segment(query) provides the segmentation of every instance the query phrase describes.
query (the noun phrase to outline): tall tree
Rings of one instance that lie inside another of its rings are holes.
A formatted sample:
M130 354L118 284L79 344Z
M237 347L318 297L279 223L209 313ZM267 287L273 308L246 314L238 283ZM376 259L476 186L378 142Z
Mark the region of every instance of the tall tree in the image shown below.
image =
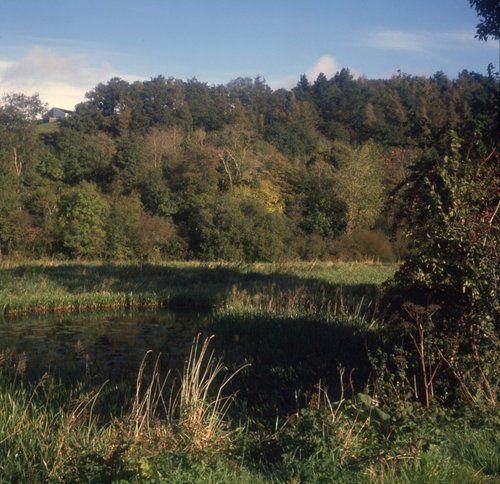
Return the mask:
M106 244L106 224L109 211L109 205L107 201L100 193L95 185L83 181L79 186L71 189L61 197L59 204L59 222L61 231L60 242L65 253L72 257L101 257Z
M382 210L384 202L384 192L381 155L374 144L368 143L358 148L353 148L347 145L338 143L335 147L335 156L337 160L338 167L335 173L334 178L339 198L347 205L346 222L346 232L349 236L357 229L369 229L373 227Z
M14 171L17 177L20 177L27 164L36 157L35 151L38 140L35 129L35 124L47 108L46 104L42 102L38 94L28 96L22 93L8 93L3 96L0 105L0 139L4 145L8 147L11 167Z

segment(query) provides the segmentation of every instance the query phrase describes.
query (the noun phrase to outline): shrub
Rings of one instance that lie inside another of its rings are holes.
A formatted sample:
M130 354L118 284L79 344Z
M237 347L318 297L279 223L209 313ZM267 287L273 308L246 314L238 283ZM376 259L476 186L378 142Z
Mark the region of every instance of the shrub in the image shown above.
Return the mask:
M444 397L460 395L470 400L480 397L490 402L496 401L497 397L493 382L498 381L498 311L498 266L499 154L494 152L485 157L462 158L459 154L459 145L455 140L450 155L436 162L427 160L414 167L405 187L407 224L411 253L405 260L389 285L386 298L389 307L387 319L392 327L397 326L405 337L405 341L415 357L413 368L420 382L421 395L429 396L428 392Z
M372 258L379 259L385 262L391 262L395 260L395 256L389 238L380 230L372 230L358 229L350 235L345 235L336 240L334 246L337 256L342 259L361 259Z

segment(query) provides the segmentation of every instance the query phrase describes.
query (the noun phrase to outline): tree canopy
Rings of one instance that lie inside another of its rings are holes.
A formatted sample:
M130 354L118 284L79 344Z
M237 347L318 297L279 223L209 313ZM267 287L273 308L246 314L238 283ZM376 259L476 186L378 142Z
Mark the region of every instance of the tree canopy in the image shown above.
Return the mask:
M475 149L479 142L496 138L497 118L493 100L498 94L494 78L464 71L454 80L439 72L428 78L401 73L387 80L356 78L345 68L329 79L323 74L310 81L303 75L295 88L272 90L262 78L239 78L224 85L212 85L193 79L185 81L163 76L130 83L117 77L96 85L62 124L42 125L38 119L45 108L39 97L13 93L4 96L0 109L0 251L5 254L125 258L169 257L213 259L270 260L301 257L322 258L370 256L388 258L400 256L403 249L392 242L396 212L388 194L405 177L410 165L425 157L446 153L451 131L462 140L463 154ZM139 227L151 227L149 233Z
M500 40L500 3L496 0L470 0L471 7L475 8L480 19L480 23L476 26L477 36L480 40L486 40L490 37L497 40Z

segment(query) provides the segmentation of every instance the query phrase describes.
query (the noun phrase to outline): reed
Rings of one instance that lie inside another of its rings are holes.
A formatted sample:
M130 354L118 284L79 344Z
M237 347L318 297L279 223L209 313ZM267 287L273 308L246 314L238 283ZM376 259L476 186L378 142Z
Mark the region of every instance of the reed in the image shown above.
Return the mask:
M229 433L225 418L235 394L224 395L224 389L233 378L248 365L243 365L228 375L224 375L225 368L222 362L214 356L214 352L208 349L213 336L202 339L200 334L194 339L179 382L172 378L170 371L162 378L160 368L160 355L156 358L150 375L146 376L147 360L152 352L146 354L140 365L137 378L135 396L131 411L126 420L127 425L135 440L142 442L146 440L160 445L164 449L172 451L182 449L185 453L220 450L227 447Z

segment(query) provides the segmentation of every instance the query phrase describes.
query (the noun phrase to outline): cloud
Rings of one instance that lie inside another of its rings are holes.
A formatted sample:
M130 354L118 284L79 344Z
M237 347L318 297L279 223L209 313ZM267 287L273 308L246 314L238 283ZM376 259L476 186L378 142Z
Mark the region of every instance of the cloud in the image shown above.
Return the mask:
M315 80L320 73L326 74L324 75L328 78L334 77L333 76L342 69L334 58L328 55L324 55L310 68L306 71L306 75L309 80Z
M71 109L77 104L83 101L85 93L100 82L104 82L111 77L118 75L109 63L104 62L96 63L88 54L78 53L59 53L48 48L34 45L23 56L17 60L0 59L0 94L5 92L20 91L30 94L38 92L42 100L52 106Z
M368 47L380 49L393 50L412 52L425 52L430 45L431 45L429 37L420 33L398 31L392 30L386 30L369 33L365 36L364 43Z
M315 63L304 71L309 81L313 83L321 72L328 78L333 77L336 73L340 71L342 67L338 63L335 58L329 55L324 55L318 59ZM299 75L288 75L288 76L278 79L269 83L272 88L275 89L283 88L288 89L295 87L299 79ZM350 69L351 73L356 77L361 76L358 71Z
M363 46L371 48L398 51L410 52L423 54L438 49L462 49L466 47L478 47L478 41L474 37L474 32L469 30L465 31L434 32L422 31L380 30L367 33L362 37L361 42Z
M4 71L9 68L12 64L12 62L4 59L0 59L0 74L3 70Z
M466 46L472 48L484 48L498 50L498 43L493 41L494 42L486 42L480 41L475 37L476 33L474 30L463 30L461 31L445 32L441 34L442 41L444 42L446 46L453 46L457 48L462 48Z

